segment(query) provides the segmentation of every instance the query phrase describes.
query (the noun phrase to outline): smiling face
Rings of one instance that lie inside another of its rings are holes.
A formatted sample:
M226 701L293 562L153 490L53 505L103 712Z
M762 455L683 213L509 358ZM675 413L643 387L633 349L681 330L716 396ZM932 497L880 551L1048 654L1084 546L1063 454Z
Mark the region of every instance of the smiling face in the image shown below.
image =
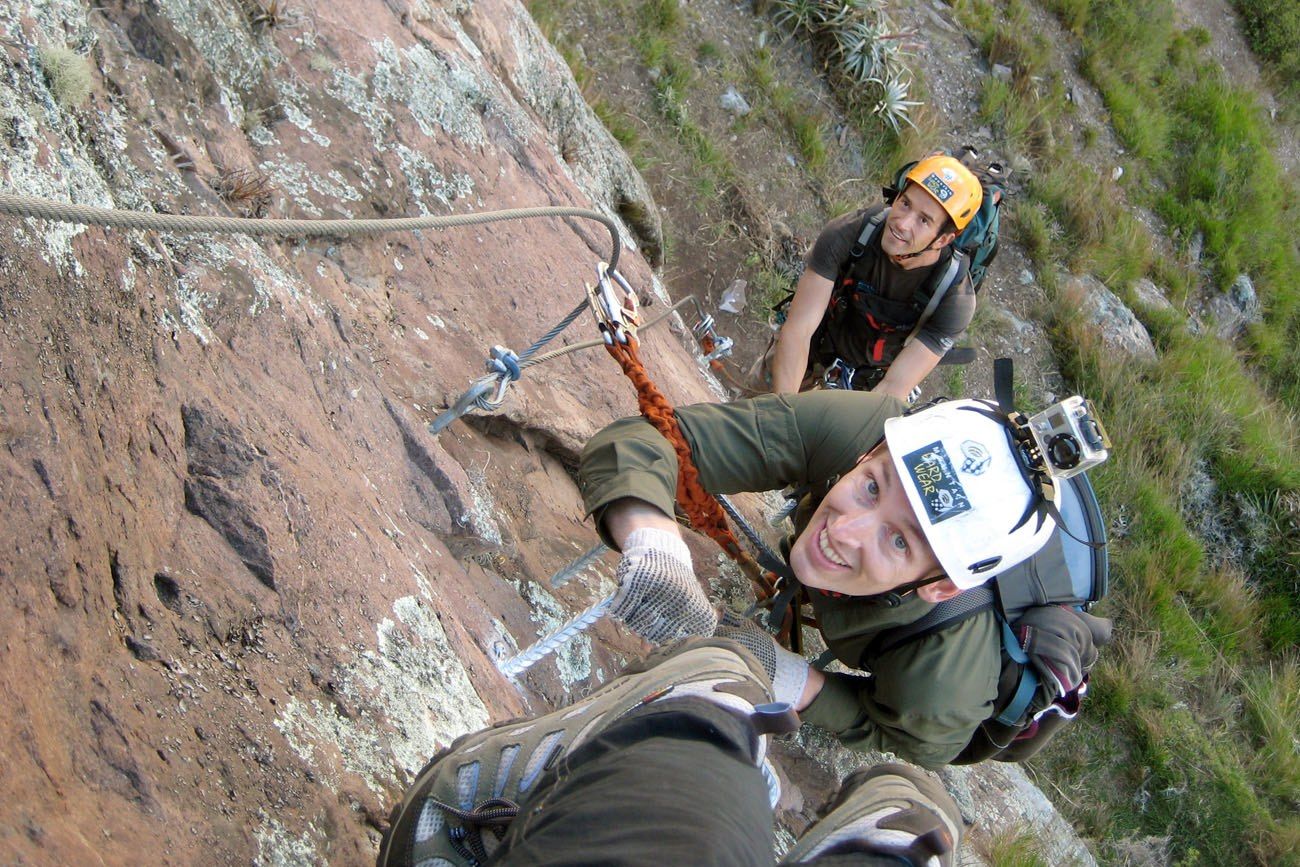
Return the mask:
M850 472L842 477L825 497L791 550L790 564L799 580L806 586L857 596L880 594L941 573L938 561L920 528L886 447L882 442Z
M948 220L948 214L937 200L914 182L909 182L892 204L881 237L881 247L884 253L892 258L920 252L935 242ZM939 252L955 235L951 234L943 236L949 240L936 245L924 255L897 263L906 268L929 264L938 258Z

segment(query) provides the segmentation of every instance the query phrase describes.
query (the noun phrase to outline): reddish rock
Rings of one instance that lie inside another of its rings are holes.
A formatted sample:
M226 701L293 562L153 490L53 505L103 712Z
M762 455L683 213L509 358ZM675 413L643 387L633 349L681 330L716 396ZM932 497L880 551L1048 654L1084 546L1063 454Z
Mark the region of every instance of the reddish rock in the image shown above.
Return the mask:
M513 685L495 664L612 588L611 559L554 593L545 579L595 541L571 477L577 448L600 425L636 410L630 387L602 349L573 354L527 372L493 417L459 422L435 438L425 425L478 376L493 343L522 350L576 304L610 248L607 230L592 221L549 219L353 239L273 241L87 229L6 218L0 249L8 286L0 298L0 500L8 544L0 548L0 683L8 699L0 713L0 862L13 863L137 862L143 853L163 863L365 863L401 786L434 750L464 730L559 701L639 647L608 624ZM372 2L284 8L283 21L257 20L249 5L226 0L191 8L181 3L109 6L67 24L95 66L91 104L71 114L58 109L23 52L9 51L0 100L12 122L0 183L9 192L178 213L238 213L212 190L220 169L260 171L273 187L271 216L399 216L560 204L642 215L626 236L620 269L645 293L652 277L636 246L658 250L657 212L635 170L591 116L562 64L515 2L487 0L451 6ZM675 402L711 399L692 355L667 326L643 335L653 375ZM34 10L17 36L30 45L68 36ZM596 336L586 315L555 344Z

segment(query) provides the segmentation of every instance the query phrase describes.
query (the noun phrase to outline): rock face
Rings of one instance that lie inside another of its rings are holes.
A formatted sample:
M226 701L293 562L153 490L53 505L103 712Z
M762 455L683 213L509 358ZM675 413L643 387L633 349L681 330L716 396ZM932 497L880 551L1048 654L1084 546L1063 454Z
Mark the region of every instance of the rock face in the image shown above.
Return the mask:
M1154 346L1147 330L1122 301L1102 283L1091 275L1070 275L1064 280L1064 290L1075 298L1085 317L1095 325L1101 338L1108 346L1138 360L1153 361L1157 358Z
M570 354L524 374L496 415L457 422L435 438L425 426L477 376L493 343L522 350L577 303L610 241L600 225L553 219L409 234L288 242L106 230L3 217L0 254L8 284L0 299L0 456L6 545L0 547L0 682L8 698L0 712L0 862L22 864L138 861L142 851L172 863L365 863L372 858L387 809L423 762L465 730L555 704L612 672L640 645L605 623L514 684L495 665L608 592L613 582L609 557L560 590L545 579L595 542L571 477L581 443L603 424L636 411L631 389L602 351ZM643 181L583 101L567 70L514 0L364 0L316 7L220 0L85 5L62 0L1 9L0 186L7 192L127 209L285 217L357 217L460 213L543 205L593 207L623 221L621 273L651 297L663 244L656 209ZM643 333L643 357L673 403L717 398L694 353L671 324ZM40 66L37 46L66 42L90 64L93 93L82 107L60 107ZM701 575L715 575L716 551L694 541ZM587 317L557 342L595 336Z
M459 732L563 698L570 684L615 668L633 645L607 626L536 671L523 691L501 677L493 664L610 588L608 564L552 595L543 580L593 541L569 474L579 444L603 423L636 410L630 389L604 353L572 354L524 376L493 423L459 423L434 439L425 424L478 375L492 343L524 348L574 306L610 248L600 224L549 219L436 232L300 243L103 230L5 218L0 244L8 286L0 296L0 426L5 544L0 551L4 690L0 859L6 863L130 862L147 850L182 863L362 863L372 858L377 829L406 778ZM400 216L558 204L595 208L626 220L622 272L643 291L654 281L637 248L660 255L658 214L640 177L582 100L568 72L517 3L351 2L327 10L280 5L277 20L251 4L177 1L143 5L11 4L3 13L3 187L5 191L121 208L239 214L242 203L219 180L237 170L266 179L270 216ZM645 334L645 354L672 401L712 399L692 356L665 325ZM93 96L81 109L62 110L38 66L36 46L67 40L93 67ZM595 336L586 317L563 340Z

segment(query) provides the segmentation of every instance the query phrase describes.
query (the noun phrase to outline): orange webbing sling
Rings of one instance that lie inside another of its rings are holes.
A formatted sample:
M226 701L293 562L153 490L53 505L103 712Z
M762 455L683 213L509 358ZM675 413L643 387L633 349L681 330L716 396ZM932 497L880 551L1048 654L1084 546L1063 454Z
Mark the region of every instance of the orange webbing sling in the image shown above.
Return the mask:
M693 528L713 539L741 568L754 584L757 598L760 603L774 596L775 576L761 568L754 558L742 548L727 522L725 514L717 502L701 485L698 471L670 403L649 377L639 356L637 338L628 333L626 343L607 343L606 347L636 388L640 412L673 446L679 461L677 499Z

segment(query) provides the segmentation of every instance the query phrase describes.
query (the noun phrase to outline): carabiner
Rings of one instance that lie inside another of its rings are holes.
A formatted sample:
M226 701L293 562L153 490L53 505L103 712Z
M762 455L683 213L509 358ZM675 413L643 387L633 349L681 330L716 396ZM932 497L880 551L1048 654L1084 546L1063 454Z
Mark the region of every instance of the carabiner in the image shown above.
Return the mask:
M640 318L636 294L617 270L610 271L605 262L597 265L598 280L596 286L586 285L591 306L606 345L625 344L636 337L636 331L640 324Z

